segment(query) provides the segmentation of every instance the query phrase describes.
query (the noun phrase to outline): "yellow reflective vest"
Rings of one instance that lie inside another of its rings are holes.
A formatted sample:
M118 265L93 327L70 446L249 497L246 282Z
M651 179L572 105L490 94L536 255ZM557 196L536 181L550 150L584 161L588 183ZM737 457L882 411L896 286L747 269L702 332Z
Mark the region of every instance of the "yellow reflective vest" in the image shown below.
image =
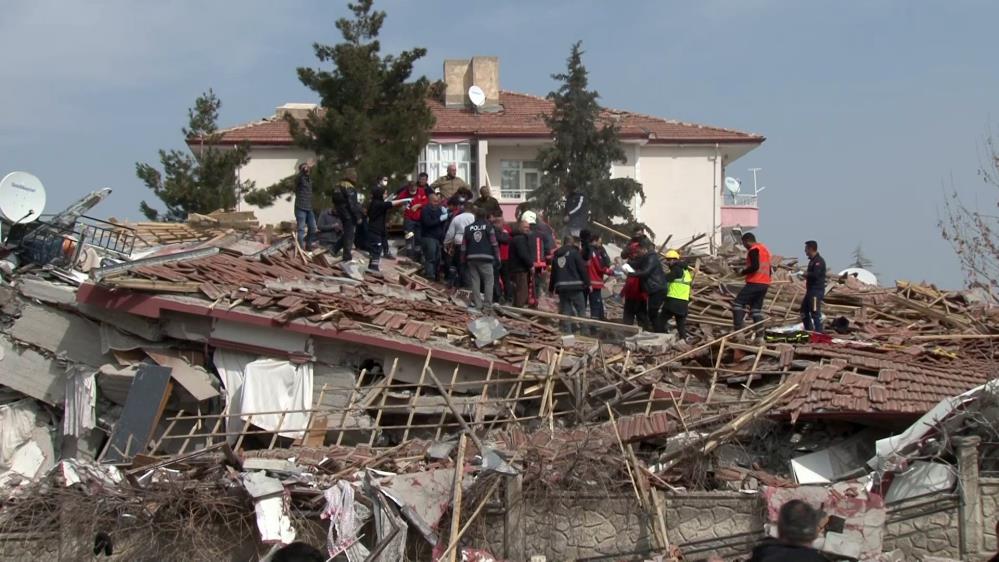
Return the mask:
M669 283L667 297L670 298L685 301L690 301L691 289L693 279L693 275L689 268L685 268L683 274L682 278L673 280Z

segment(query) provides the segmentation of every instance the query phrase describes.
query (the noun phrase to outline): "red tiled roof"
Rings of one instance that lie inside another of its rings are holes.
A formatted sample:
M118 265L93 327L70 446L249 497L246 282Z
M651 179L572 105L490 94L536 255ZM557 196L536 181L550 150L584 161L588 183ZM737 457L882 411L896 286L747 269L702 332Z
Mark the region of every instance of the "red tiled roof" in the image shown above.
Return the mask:
M541 116L549 113L554 105L545 98L518 93L500 92L501 110L496 112L475 112L468 108L446 108L441 100L427 100L437 120L431 134L437 136L524 137L549 137L550 133ZM622 138L634 138L647 139L652 143L674 144L681 143L762 143L766 137L735 130L688 123L618 110L606 110L604 116L619 123ZM286 145L292 142L286 121L272 116L263 120L223 130L222 142L226 144L244 142L263 145Z
M781 409L795 420L800 416L823 414L855 414L859 415L880 414L918 416L932 409L939 401L962 393L987 382L989 373L958 368L946 369L921 364L918 358L895 353L883 353L853 349L839 350L832 346L796 346L795 358L826 359L829 364L810 366L799 375L802 384Z

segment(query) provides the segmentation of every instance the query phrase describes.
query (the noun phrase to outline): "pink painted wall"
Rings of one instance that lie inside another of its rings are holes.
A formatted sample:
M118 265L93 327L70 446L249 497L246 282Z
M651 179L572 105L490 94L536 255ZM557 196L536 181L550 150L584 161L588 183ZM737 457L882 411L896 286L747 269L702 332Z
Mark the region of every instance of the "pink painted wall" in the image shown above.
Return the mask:
M721 212L721 225L724 227L734 227L739 226L745 228L754 228L759 226L759 209L756 207L742 206L722 206L720 210Z

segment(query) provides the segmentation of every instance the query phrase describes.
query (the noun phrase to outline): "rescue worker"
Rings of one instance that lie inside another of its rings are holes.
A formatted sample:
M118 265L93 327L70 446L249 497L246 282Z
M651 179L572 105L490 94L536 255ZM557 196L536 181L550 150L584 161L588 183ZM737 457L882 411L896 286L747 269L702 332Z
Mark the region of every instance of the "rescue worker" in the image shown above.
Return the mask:
M826 263L823 257L819 254L816 241L810 240L805 242L805 252L809 260L805 275L806 289L804 297L800 308L805 331L823 332L822 317L822 307L824 299L826 276Z
M638 277L628 276L623 284L621 295L624 301L623 314L623 323L627 325L633 325L637 322L639 326L648 328L648 295L642 290L641 281ZM637 257L640 249L647 239L641 227L635 229L632 237L621 254L621 259L627 262Z
M667 269L666 275L667 287L667 295L663 322L664 326L671 316L675 321L678 337L684 340L687 336L686 323L693 279L693 273L682 259L680 253L676 250L671 249L665 254Z
M420 228L422 208L429 203L429 197L433 192L427 184L428 176L425 172L420 172L416 183L410 183L403 187L396 195L396 199L410 199L403 213L404 219L404 232L407 255L412 259L416 259L419 255L421 232Z
M602 244L602 236L598 233L592 234L584 229L581 233L581 244L583 244L583 259L587 261L591 290L588 296L590 311L590 318L598 320L606 320L605 310L602 293L605 277L613 274L610 258Z
M588 270L577 246L577 239L569 236L564 239L563 244L555 253L552 262L552 268L549 286L549 293L553 294L557 293L559 300L559 313L564 316L585 317L585 295L590 289ZM574 323L567 319L562 319L560 323L563 333L572 333L575 328Z
M485 295L485 309L491 309L493 302L494 280L494 267L498 267L499 259L499 247L494 228L487 219L487 213L485 209L476 207L474 213L474 222L465 228L460 246L460 258L468 273L468 282L467 286L471 292L472 307L479 311L483 310L483 292Z
M667 284L661 261L656 251L654 244L650 241L645 241L640 247L636 257L629 263L634 271L628 273L628 277L636 277L640 280L642 291L648 295L648 310L649 322L654 332L665 333L665 318L662 312L666 302Z
M745 284L736 297L733 303L733 330L739 330L744 326L745 307L749 306L752 319L755 324L763 321L762 309L771 280L771 258L769 250L761 243L757 242L754 233L745 233L741 238L743 245L747 250L746 267L740 272L745 278Z

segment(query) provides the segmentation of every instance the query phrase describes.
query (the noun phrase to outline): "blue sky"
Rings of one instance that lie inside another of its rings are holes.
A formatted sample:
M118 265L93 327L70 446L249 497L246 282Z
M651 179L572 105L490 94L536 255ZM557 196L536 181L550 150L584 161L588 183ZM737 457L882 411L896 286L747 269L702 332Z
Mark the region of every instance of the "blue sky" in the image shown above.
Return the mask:
M803 239L816 238L833 269L847 265L853 248L860 242L885 282L899 277L957 287L963 277L937 226L945 187L956 184L968 200L990 209L997 196L976 177L984 134L999 118L999 66L994 35L999 3L988 1L782 1L760 0L680 2L669 1L459 2L375 0L389 14L382 36L386 53L421 45L429 50L416 72L439 79L444 58L499 55L503 89L543 95L555 86L549 75L562 69L572 41L582 40L591 81L606 106L761 133L769 138L763 146L730 166L728 173L752 181L747 168L763 167L762 225L757 234L778 254L799 255ZM315 100L296 78L295 67L314 64L312 42L337 43L334 20L348 11L341 1L283 0L134 2L122 0L6 0L0 26L0 172L21 169L34 172L47 184L50 212L101 186L113 187L112 197L94 210L94 215L138 218L138 202L152 197L134 174L135 161L155 162L157 149L183 147L179 130L195 97L211 86L223 100L222 125L231 125L267 116L282 102Z

